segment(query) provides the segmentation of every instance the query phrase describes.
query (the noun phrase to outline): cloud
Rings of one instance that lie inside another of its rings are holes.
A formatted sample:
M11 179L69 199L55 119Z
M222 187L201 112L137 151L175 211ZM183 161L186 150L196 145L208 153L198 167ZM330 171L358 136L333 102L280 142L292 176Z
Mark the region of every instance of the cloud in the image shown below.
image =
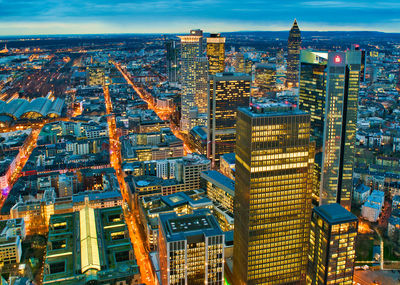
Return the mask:
M378 1L373 0L369 1L364 0L356 1L334 0L325 1L319 0L203 0L55 0L0 0L0 34L29 33L50 33L50 31L70 33L89 31L93 33L124 32L185 32L192 26L205 27L211 27L213 31L252 30L270 30L274 29L288 30L294 18L298 19L301 28L314 29L353 28L375 30L400 31L400 24L397 20L400 13L400 4L398 0Z

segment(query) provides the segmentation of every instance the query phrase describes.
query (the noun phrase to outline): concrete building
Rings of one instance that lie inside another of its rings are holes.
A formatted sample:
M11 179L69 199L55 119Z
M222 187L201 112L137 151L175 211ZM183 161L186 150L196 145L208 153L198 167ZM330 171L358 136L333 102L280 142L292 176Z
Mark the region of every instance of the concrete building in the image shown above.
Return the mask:
M336 203L319 206L313 209L311 220L311 224L310 245L308 255L307 284L317 285L334 284L353 285L353 280L355 253L355 247L357 232L358 218L343 207Z
M141 279L138 267L121 207L117 207L102 209L92 209L88 205L79 211L67 214L53 215L50 220L48 241L44 265L43 284L89 284L93 283L102 284L141 284Z
M170 213L159 215L159 232L158 247L161 282L163 284L224 284L224 240L225 236L221 230L216 220L208 210L196 210L193 214L180 216L175 213Z

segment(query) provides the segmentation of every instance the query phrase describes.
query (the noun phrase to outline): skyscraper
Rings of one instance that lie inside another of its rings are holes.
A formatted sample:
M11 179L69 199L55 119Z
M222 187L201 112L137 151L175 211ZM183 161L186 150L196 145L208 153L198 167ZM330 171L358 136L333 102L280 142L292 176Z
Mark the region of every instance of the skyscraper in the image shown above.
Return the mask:
M178 49L176 45L176 41L172 40L168 40L166 43L166 55L167 73L168 79L170 83L173 83L177 82L178 78L178 53L179 55Z
M181 130L184 132L189 132L192 127L192 122L193 116L196 116L197 110L195 99L196 95L196 73L198 66L198 60L201 56L203 51L202 42L203 35L201 30L191 30L190 35L180 36L181 42L181 48L180 59L181 67L180 71L182 88L181 103Z
M235 147L236 121L237 108L242 107L249 106L251 80L251 76L241 73L217 73L217 74L210 76L209 88L208 121L207 120L208 131L207 140L209 144L208 149L208 156L211 160L213 166L218 166L219 156L223 154L233 152Z
M355 245L357 233L357 227L358 221L357 217L338 204L334 203L313 208L311 220L310 244L308 256L307 284L315 285L332 284L344 284L353 285L353 280L355 253Z
M209 60L205 57L200 57L195 60L195 82L196 86L195 91L195 105L199 114L203 114L207 113L208 103L207 105L208 89L208 82L209 64Z
M235 211L233 266L233 275L238 284L304 284L306 277L306 268L309 233L309 221L311 213L311 197L312 185L308 182L312 172L314 154L310 142L310 115L289 105L272 103L251 106L251 108L239 108L237 118L236 168L234 207Z
M223 36L222 38L220 34L210 34L210 36L207 40L207 56L209 63L209 75L213 75L217 73L221 73L225 71L225 39Z
M351 196L353 185L353 177L355 137L357 120L357 114L361 59L361 51L352 50L345 52L329 52L327 65L326 98L324 130L323 153L320 195L320 204L339 203L349 211L351 207Z
M315 155L314 180L315 184L313 190L313 199L315 203L319 203L320 181L322 162L322 155L323 135L325 116L325 105L326 83L326 69L328 53L320 52L315 52L308 50L302 50L300 54L300 75L299 98L299 109L311 114L311 140L316 142Z
M301 33L296 21L295 19L293 25L289 33L288 44L287 70L287 76L286 85L289 87L294 87L298 86L299 72L299 59L301 44Z

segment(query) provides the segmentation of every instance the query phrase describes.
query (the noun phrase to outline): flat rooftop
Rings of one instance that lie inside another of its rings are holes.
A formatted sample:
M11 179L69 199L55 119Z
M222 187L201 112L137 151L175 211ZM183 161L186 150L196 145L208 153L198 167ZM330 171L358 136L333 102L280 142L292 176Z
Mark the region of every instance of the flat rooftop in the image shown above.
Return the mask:
M253 104L249 107L239 107L238 110L247 115L251 117L272 117L292 115L305 115L306 113L291 105L292 104L274 103L256 103L258 104Z
M229 178L217 171L213 170L207 170L209 171L205 171L201 172L201 177L206 180L212 183L232 196L234 196L235 186L235 181Z
M175 241L184 240L189 237L202 235L207 236L224 235L218 223L215 218L208 209L202 209L200 210L194 210L193 214L181 216L178 216L175 212L171 213L160 214L159 219L165 237L168 242Z
M357 221L358 219L355 215L350 212L340 205L340 204L335 203L333 204L329 204L316 207L312 210L314 211L325 220L330 224L337 224L354 221Z

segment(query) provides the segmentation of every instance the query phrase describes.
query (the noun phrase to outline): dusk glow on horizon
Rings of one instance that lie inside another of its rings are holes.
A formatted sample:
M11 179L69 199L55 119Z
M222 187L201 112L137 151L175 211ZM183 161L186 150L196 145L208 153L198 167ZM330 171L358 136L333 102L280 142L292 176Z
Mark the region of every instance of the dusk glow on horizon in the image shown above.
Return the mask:
M299 0L289 1L253 0L249 1L207 0L191 0L187 1L179 0L152 0L148 1L140 0L131 1L125 0L108 1L102 0L88 0L83 3L77 0L68 1L64 0L55 1L47 0L40 1L18 0L12 1L0 0L0 35L72 34L136 33L184 33L188 27L201 27L205 30L212 32L251 31L272 31L289 30L288 24L296 17L303 30L318 31L348 30L353 31L367 30L372 31L395 32L400 31L400 2L393 0L382 2L378 0L368 1L307 1Z

